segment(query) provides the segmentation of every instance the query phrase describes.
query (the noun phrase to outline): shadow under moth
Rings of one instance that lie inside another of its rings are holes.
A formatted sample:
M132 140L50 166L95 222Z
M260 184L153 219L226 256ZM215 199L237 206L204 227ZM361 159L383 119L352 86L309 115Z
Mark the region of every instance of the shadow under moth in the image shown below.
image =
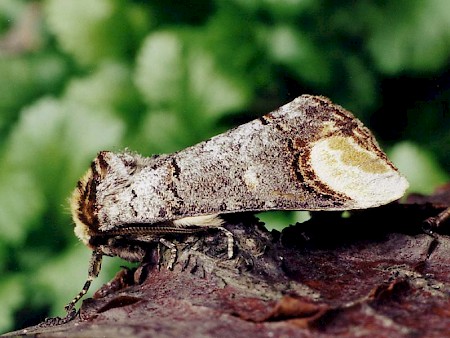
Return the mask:
M117 256L129 261L136 262L143 259L149 242L161 242L170 247L175 255L177 251L162 236L174 233L191 233L222 226L221 214L253 211L282 210L346 210L376 207L401 198L408 186L408 182L398 171L380 148L371 132L349 112L324 97L304 95L270 113L198 144L173 154L145 157L129 152L115 153L107 151L100 152L78 184L72 196L71 207L77 237L93 251L87 280L82 290L66 307L67 315L63 318L49 318L46 323L65 323L76 316L75 304L87 291L93 279L100 273L102 255ZM226 233L230 242L233 247L231 233Z

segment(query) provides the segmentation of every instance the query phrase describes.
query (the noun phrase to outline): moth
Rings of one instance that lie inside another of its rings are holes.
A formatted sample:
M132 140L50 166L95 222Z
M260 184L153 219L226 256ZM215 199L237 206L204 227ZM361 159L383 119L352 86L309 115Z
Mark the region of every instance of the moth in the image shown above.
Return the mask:
M71 198L71 208L77 237L93 251L87 280L82 290L66 307L67 315L58 322L65 322L76 316L75 304L87 291L92 280L100 273L102 255L117 256L129 261L143 261L148 243L164 241L163 235L175 233L189 233L223 226L222 214L274 210L346 210L376 207L401 198L409 184L380 148L371 132L349 112L324 97L304 95L274 111L208 140L173 154L145 157L129 152L114 153L107 151L100 152L78 184Z

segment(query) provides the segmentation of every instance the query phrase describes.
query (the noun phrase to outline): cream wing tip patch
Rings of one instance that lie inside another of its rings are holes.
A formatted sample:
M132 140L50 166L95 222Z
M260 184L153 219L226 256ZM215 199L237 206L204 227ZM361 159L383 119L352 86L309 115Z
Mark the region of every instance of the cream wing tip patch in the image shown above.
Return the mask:
M406 179L384 158L380 157L377 153L362 147L349 137L338 136L325 139L316 142L312 148L310 162L312 168L319 179L330 187L334 191L344 194L350 198L354 204L354 209L360 209L374 207L389 203L402 197L409 185Z

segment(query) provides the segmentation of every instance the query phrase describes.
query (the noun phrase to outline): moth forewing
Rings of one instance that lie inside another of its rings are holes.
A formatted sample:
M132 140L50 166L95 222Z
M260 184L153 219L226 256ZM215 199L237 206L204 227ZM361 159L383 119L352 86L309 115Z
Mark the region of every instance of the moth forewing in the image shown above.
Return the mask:
M124 257L137 257L126 243L127 238L132 238L135 242L145 238L145 243L152 240L157 241L164 234L176 232L190 232L206 228L223 226L220 214L250 211L281 210L345 210L375 207L400 198L408 187L406 179L402 176L380 148L370 131L349 112L323 97L303 95L267 115L174 154L146 158L130 152L115 153L104 151L99 153L86 174L79 182L72 199L72 212L75 223L75 234L96 252ZM77 296L72 305L81 297Z

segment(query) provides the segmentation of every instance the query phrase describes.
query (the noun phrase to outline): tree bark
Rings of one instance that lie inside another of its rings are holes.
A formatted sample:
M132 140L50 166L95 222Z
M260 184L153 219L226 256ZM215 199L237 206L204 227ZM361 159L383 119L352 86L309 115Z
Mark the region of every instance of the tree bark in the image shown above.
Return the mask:
M169 238L178 247L178 258L173 270L165 269L171 250L162 250L160 258L156 249L149 255L149 259L136 269L122 271L109 283L96 292L93 299L84 300L77 317L67 324L51 327L32 327L5 335L39 335L43 337L179 337L184 336L207 337L282 337L442 337L450 335L450 242L448 222L443 221L436 233L428 234L423 231L424 220L436 215L450 205L450 188L446 187L431 197L411 196L407 204L394 204L374 209L351 212L349 217L329 212L315 213L310 221L285 228L281 233L276 231L268 232L252 214L236 214L228 217L226 228L234 234L234 258L227 259L227 239L221 231L210 231L194 236Z

